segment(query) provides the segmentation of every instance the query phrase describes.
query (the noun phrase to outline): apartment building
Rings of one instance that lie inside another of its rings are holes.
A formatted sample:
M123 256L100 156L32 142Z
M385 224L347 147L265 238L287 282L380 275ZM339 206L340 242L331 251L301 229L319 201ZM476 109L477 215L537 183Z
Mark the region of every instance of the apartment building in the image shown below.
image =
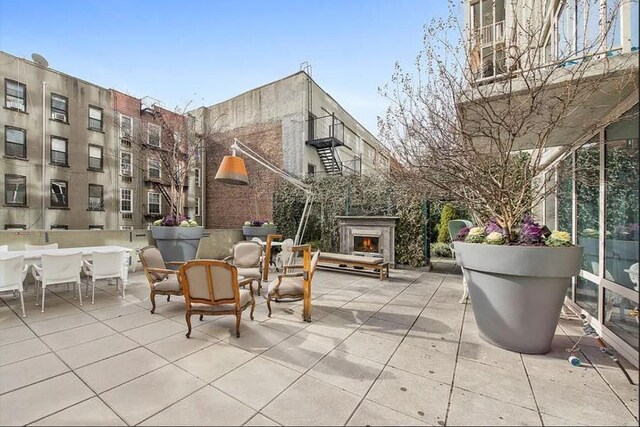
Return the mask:
M0 136L4 141L0 169L0 186L3 190L3 206L0 212L0 229L132 229L146 228L156 219L170 213L167 190L170 186L161 161L161 153L176 136L167 134L170 124L185 120L183 116L163 108L159 101L148 98L139 99L112 89L107 89L26 59L0 52L0 73L3 107L0 111ZM203 181L198 166L182 190L186 194L183 214L200 222L201 215Z
M154 221L170 213L169 194L170 183L166 168L163 154L175 144L179 143L180 131L187 118L179 114L163 108L157 100L149 97L140 99L112 89L112 107L114 114L119 163L117 191L119 197L118 212L118 225L120 229L146 228ZM187 179L186 186L180 190L184 193L186 203L182 214L191 218L202 224L202 189L204 188L201 176L201 159L197 159L197 165Z
M273 164L298 177L330 175L372 175L389 173L390 155L374 135L365 128L328 93L319 86L306 71L300 71L287 77L254 89L215 105L200 108L191 112L203 126L217 132L216 142L207 151L209 166L205 174L207 183L206 200L207 223L210 227L235 228L252 219L270 219L272 210L272 196L275 185L275 175L249 159L247 161L250 183L249 188L236 188L212 181L223 156L229 154L231 145L236 138Z
M114 229L117 223L116 211L117 199L113 184L117 178L117 148L114 144L110 90L27 60L0 51L0 78L2 82L2 107L0 111L0 137L4 141L0 169L0 186L3 190L3 206L0 212L0 228L7 229Z
M511 80L510 88L517 88L520 71L539 70L541 75L551 67L555 70L549 81L558 86L571 76L572 67L584 66L583 78L598 82L594 96L588 97L555 130L544 152L549 166L543 180L555 190L536 211L537 217L550 228L570 231L575 243L585 247L580 273L568 291L566 302L584 316L605 340L638 367L639 334L638 321L638 272L640 245L638 226L640 222L639 180L640 156L638 116L638 81L639 13L637 0L470 0L465 3L469 74L473 88L486 94L500 86L492 83ZM526 32L535 36L536 44L522 44L523 22L529 25ZM486 102L499 102L501 93L497 91ZM519 52L517 63L508 52ZM527 150L526 140L520 148ZM512 91L511 96L518 96L518 91Z

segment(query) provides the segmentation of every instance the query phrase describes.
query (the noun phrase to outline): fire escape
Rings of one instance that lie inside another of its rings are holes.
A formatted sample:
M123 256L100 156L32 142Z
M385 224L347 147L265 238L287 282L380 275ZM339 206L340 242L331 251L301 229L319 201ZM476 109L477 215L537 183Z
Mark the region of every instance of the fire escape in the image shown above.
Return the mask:
M344 126L343 122L336 118L334 114L319 117L309 116L308 125L308 138L306 144L316 149L319 158L323 166L324 172L329 175L339 175L353 173L359 173L359 162L349 161L351 162L342 162L338 153L337 147L344 146Z

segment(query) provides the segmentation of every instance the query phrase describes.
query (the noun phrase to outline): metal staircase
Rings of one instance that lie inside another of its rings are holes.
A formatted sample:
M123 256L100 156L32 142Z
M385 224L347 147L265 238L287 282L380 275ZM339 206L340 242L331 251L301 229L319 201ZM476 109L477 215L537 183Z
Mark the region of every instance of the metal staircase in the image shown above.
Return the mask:
M317 152L326 173L332 175L337 175L341 174L342 170L341 163L337 157L338 155L334 148L330 146L321 148L317 148Z

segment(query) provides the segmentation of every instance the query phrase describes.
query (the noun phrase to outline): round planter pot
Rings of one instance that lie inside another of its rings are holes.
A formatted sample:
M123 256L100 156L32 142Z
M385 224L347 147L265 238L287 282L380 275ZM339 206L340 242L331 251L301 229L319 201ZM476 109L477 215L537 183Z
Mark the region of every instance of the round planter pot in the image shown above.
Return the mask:
M473 305L474 314L481 338L497 346L513 351L532 354L543 354L550 350L564 299L572 277L578 274L583 250L582 246L564 247L545 247L505 246L454 242L457 264L462 267Z
M276 226L243 226L242 229L246 240L250 240L254 237L258 237L262 240L265 241L268 234L276 234L277 232Z
M200 239L202 238L204 231L204 227L155 226L151 226L152 236L156 242L157 246L160 251L165 262L172 261L178 261L183 262L195 259Z

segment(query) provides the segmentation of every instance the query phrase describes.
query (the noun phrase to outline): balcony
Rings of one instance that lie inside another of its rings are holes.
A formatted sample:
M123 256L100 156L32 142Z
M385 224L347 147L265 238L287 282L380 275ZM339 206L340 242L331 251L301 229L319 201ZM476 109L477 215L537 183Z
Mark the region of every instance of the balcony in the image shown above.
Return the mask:
M310 117L308 123L308 137L307 144L317 149L340 146L344 145L344 126L343 122L336 118L335 115L325 115L327 116L315 117Z

